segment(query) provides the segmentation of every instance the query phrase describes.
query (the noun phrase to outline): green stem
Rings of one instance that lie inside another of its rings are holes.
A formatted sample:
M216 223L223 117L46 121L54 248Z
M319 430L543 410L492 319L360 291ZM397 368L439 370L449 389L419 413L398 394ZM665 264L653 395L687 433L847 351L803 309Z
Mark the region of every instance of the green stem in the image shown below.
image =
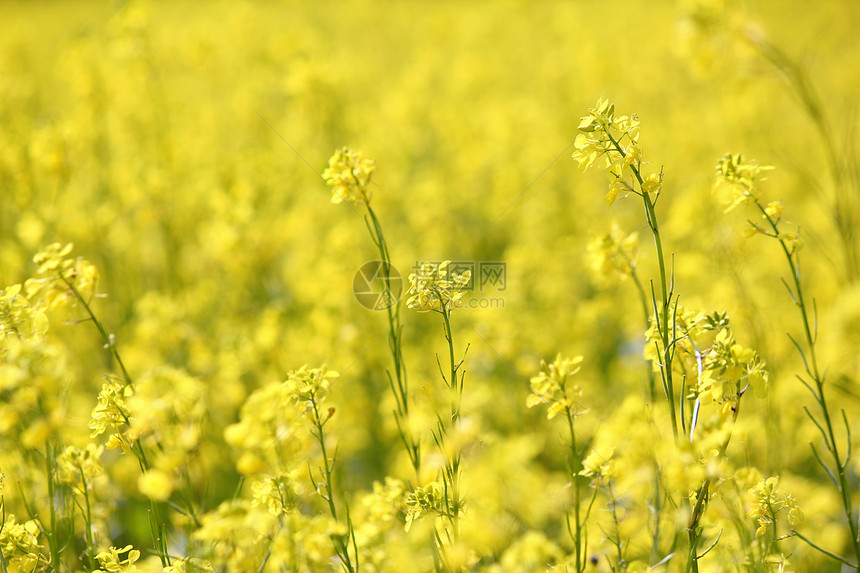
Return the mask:
M72 282L60 275L60 277L72 292L75 297L81 304L98 331L106 347L110 352L121 371L124 379L129 386L134 387L130 376L119 354L112 336L108 334L101 322L97 318L88 302L82 295Z
M582 538L581 501L581 497L578 477L581 470L581 456L576 445L576 433L574 427L574 415L569 406L565 408L570 440L570 449L571 457L570 470L571 484L573 488L574 498L574 530L573 534L575 565L577 573L580 573L585 570L585 549Z
M647 192L643 189L644 181L638 168L635 164L629 166L639 185L645 211L646 221L653 236L655 245L660 275L661 297L659 308L655 308L655 314L659 312L658 328L663 346L662 364L660 365L669 407L674 439L678 440L678 424L675 404L672 362L674 354L672 348L673 341L671 337L672 330L669 323L672 293L669 289L662 240L656 215L654 203ZM618 141L617 141L607 129L605 132L616 152L625 158L626 154Z
M420 441L414 437L408 427L409 407L409 397L407 373L402 350L402 325L400 319L400 296L393 304L390 299L393 295L391 281L392 265L387 243L384 236L380 222L369 204L365 204L372 223L371 237L378 250L383 266L383 279L385 286L385 293L389 299L385 301L389 328L389 348L394 364L394 374L395 380L390 384L396 405L395 415L401 437L417 479L420 477L421 458L420 453Z
M46 445L46 466L49 514L51 531L48 535L49 550L51 555L51 566L58 571L61 569L60 560L60 551L58 543L58 534L56 526L55 492L54 485L55 475L53 461L54 453L53 453L50 441Z
M445 338L448 344L449 361L450 369L448 384L451 391L451 416L450 425L455 431L461 415L461 405L463 385L463 378L458 371L460 365L455 361L453 337L450 321L450 310L446 308L443 301L441 313L443 320ZM451 508L451 522L453 533L453 538L456 542L459 538L459 529L460 495L459 490L461 453L459 449L453 453L448 470L453 504Z
M314 434L320 446L323 460L322 468L324 473L326 494L323 498L327 501L331 517L337 522L337 511L334 500L332 483L333 479L334 457L330 461L327 453L323 428L327 420L323 420L319 411L319 404L314 396L310 401L312 408L315 430ZM357 550L355 554L355 566L352 562L349 551L349 539L355 536L349 521L347 535L330 535L335 547L335 551L341 559L341 564L345 571L352 573L357 573L359 569ZM347 504L347 515L349 513Z
M89 489L82 468L78 468L81 470L81 482L85 505L85 536L87 547L86 551L88 563L91 571L96 571L96 566L95 559L96 549L92 533L92 521L91 506L89 496Z
M134 385L115 344L113 336L108 334L102 323L97 317L88 302L72 282L60 274L59 276L71 291L78 302L82 305L90 319L98 331L106 347L122 372L122 376L127 386L133 389ZM150 511L149 516L154 545L163 566L167 568L171 563L167 548L166 525L160 515L159 506L155 501L150 499ZM150 467L140 440L136 440L136 445L138 461L142 472L148 471ZM120 410L126 423L130 425L130 421L127 415Z
M808 307L803 292L800 277L799 256L795 250L787 245L785 240L779 237L778 221L773 220L759 200L755 198L755 204L767 221L779 243L790 268L794 287L793 299L799 310L809 357L798 347L807 372L815 386L806 386L811 390L824 418L824 428L822 432L826 447L831 454L836 471L836 476L844 513L847 518L851 542L858 564L860 564L860 543L851 503L851 495L845 471L848 460L842 458L838 448L828 405L826 401L824 381L819 369L816 348L817 333L813 333L814 328L810 324Z

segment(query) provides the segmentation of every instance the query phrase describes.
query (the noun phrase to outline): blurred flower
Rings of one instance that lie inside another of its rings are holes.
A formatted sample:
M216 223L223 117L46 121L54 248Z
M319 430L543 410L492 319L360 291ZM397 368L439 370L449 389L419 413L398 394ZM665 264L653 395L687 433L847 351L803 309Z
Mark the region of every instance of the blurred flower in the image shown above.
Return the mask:
M590 241L587 248L589 265L594 274L599 281L606 284L614 284L632 275L636 268L636 260L638 256L638 233L634 232L625 234L617 224L613 224L609 233L593 237Z
M65 245L54 243L45 248L34 256L33 261L40 266L37 272L38 278L28 280L25 284L28 298L38 297L45 301L49 308L53 308L74 302L75 295L72 289L76 290L84 300L88 300L96 294L99 277L97 269L90 263L81 257L73 258L67 258L73 248L72 242Z
M748 512L748 516L756 519L759 526L756 532L756 537L761 537L771 528L775 526L778 514L785 511L790 525L794 526L800 523L804 517L793 495L781 493L778 488L779 476L771 476L761 481L749 490L755 501L753 508Z
M759 198L758 183L766 178L762 174L773 169L773 166L761 166L755 161L746 162L741 154L727 154L718 161L716 168L717 176L714 186L714 191L718 193L718 197L726 205L725 213L744 203L755 203Z
M405 531L409 531L413 522L427 515L439 515L443 510L445 493L442 483L438 482L434 482L423 487L417 487L407 496L406 503L406 512Z
M530 408L540 404L548 404L547 418L551 419L560 413L566 412L571 416L578 416L588 411L576 401L582 396L582 389L577 385L570 385L568 378L580 372L583 356L562 359L560 353L553 362L548 364L542 360L540 373L530 379L531 393L527 398L526 405Z
M100 566L99 570L108 573L131 573L137 571L137 567L133 564L140 558L140 550L133 549L133 545L128 545L120 549L111 546L109 550L99 553L96 557ZM125 558L121 558L122 554L127 554Z
M582 463L583 468L580 472L580 475L592 477L594 484L603 484L605 480L611 479L614 475L616 470L616 464L614 458L614 449L612 449L604 456L596 450L592 450Z
M141 494L151 499L158 501L165 501L170 498L174 488L174 482L171 476L167 472L154 468L147 471L138 478L138 488Z
M451 273L449 278L448 266L451 261L445 261L439 264L433 263L422 263L418 272L410 274L409 278L410 284L409 292L411 296L407 301L407 307L423 311L435 311L440 312L444 309L450 311L462 305L462 288L468 284L471 277L471 271L466 271L460 274Z
M163 568L162 573L214 573L214 567L207 561L195 558L187 558L177 559L173 560L172 564Z
M108 448L122 447L124 451L128 451L134 441L131 437L124 434L120 429L129 422L127 400L133 393L131 387L117 380L104 383L99 393L97 405L93 408L89 425L91 432L90 437L94 438L110 430L114 430L108 441Z
M369 204L372 194L369 187L376 162L370 159L365 159L362 153L354 151L345 147L337 151L329 160L329 166L322 175L328 185L333 188L332 202L337 204L345 200L353 204Z
M90 443L83 449L72 446L67 446L58 458L58 474L61 482L71 484L80 483L82 479L89 481L104 472L99 459L104 450L103 446Z

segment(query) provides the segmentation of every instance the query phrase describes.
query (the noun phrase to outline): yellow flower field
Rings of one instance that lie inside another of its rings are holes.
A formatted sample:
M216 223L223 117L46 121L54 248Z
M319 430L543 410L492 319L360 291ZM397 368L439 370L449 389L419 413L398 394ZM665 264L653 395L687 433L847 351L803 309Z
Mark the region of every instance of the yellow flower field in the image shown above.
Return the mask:
M856 95L860 90L860 4L846 0L774 0L385 2L377 1L73 2L4 2L0 17L0 572L120 572L700 572L860 572L860 222L860 171Z

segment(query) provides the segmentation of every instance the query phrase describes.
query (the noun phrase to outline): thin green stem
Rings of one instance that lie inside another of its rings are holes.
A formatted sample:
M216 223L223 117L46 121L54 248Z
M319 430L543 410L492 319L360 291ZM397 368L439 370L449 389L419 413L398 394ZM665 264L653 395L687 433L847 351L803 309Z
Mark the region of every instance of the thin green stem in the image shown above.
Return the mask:
M860 563L860 544L851 501L851 494L845 471L848 460L843 458L839 451L829 409L825 395L824 379L820 372L817 358L815 329L810 323L808 304L804 295L800 276L799 255L794 247L790 248L785 239L781 238L777 222L772 218L758 199L755 199L755 204L774 233L771 236L777 239L790 269L794 288L793 299L800 312L806 346L806 353L798 346L800 352L806 366L807 373L812 379L814 386L809 386L824 418L823 430L819 427L827 449L832 457L844 514L848 522L851 543L858 563Z
M674 392L673 370L672 366L673 356L672 346L673 341L670 325L670 313L672 293L670 290L661 236L654 203L644 188L644 182L638 167L630 164L630 169L639 185L646 217L646 221L654 239L660 276L661 297L658 307L654 309L655 314L659 313L659 319L657 323L662 345L662 362L660 366L668 402L674 439L678 439L678 426ZM626 152L607 129L605 132L616 152L625 158Z
M81 304L98 331L105 345L105 348L109 350L121 371L125 381L129 386L134 387L132 380L117 350L113 336L108 334L101 321L97 318L90 305L73 283L61 275L60 277L72 292L75 297Z
M61 567L60 562L60 552L58 534L56 526L55 492L54 483L55 478L54 455L50 440L46 445L46 453L45 457L48 493L48 499L50 526L50 532L47 536L51 558L51 565L55 570L59 571Z
M388 343L394 366L394 378L390 385L396 404L395 417L401 437L417 479L420 475L421 458L420 451L420 441L414 437L409 429L408 419L409 415L409 394L407 373L402 350L402 326L400 316L401 300L399 296L394 301L394 294L392 288L392 265L387 243L384 236L381 224L370 205L365 204L373 226L368 225L372 239L377 248L383 267L383 279L385 287L384 299L389 327Z
M89 497L89 489L82 468L78 468L81 470L81 483L85 506L84 517L85 515L85 537L87 546L86 550L87 560L91 571L96 571L96 566L95 559L96 549L92 533L92 522L91 505Z
M333 486L333 470L335 462L334 457L329 459L327 452L323 427L328 420L322 418L319 409L319 403L314 395L310 401L313 415L312 420L315 429L314 434L320 446L323 463L322 468L324 476L324 486L326 494L322 496L327 502L332 518L337 521L337 509L334 501ZM348 531L346 535L331 534L331 538L336 552L340 558L343 569L349 573L357 573L359 568L357 549L354 553L355 563L353 564L349 549L349 541L351 537L354 541L354 532L350 521L348 517ZM346 510L349 516L348 504Z
M102 338L106 349L108 349L120 370L126 385L133 389L134 385L115 344L114 336L108 334L102 323L95 314L90 304L72 282L62 275L58 277L65 283L79 303L81 304ZM161 518L159 506L155 501L151 499L149 516L154 545L163 567L168 567L171 563L167 548L166 524ZM135 443L139 463L142 473L149 471L150 467L140 440ZM126 423L131 424L128 416L120 409Z
M442 307L440 313L443 318L444 333L448 346L450 372L448 380L448 384L451 394L451 410L450 427L455 430L460 418L463 383L463 377L459 372L459 364L455 359L453 337L450 320L450 311L440 297ZM459 539L460 488L460 477L461 452L459 448L450 455L449 467L445 469L449 475L448 479L450 483L452 504L451 508L451 523L454 542Z
M568 405L565 409L570 441L570 462L569 469L574 498L574 506L573 510L574 524L573 538L574 548L574 555L577 573L580 573L585 570L586 550L584 546L582 532L583 521L581 518L581 495L579 481L578 477L581 470L581 454L578 449L576 443L576 434L574 424L574 413Z

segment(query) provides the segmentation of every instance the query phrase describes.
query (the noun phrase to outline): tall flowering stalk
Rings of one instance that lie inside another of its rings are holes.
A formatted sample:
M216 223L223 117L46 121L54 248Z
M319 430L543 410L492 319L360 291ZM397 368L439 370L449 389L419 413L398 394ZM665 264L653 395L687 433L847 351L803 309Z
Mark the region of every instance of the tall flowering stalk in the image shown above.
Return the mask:
M659 266L660 282L659 298L651 281L651 309L659 333L663 351L658 364L664 392L668 403L673 434L677 440L679 433L672 364L674 359L673 305L677 306L677 299L674 294L674 276L668 272L655 208L662 186L663 173L643 173L643 153L639 145L639 121L637 116L615 116L615 106L602 98L579 123L580 132L575 141L576 150L573 156L579 163L581 169L585 170L597 161L608 171L611 181L605 199L610 206L619 198L637 194L642 200L646 221L653 237Z
M304 407L305 414L310 419L312 426L311 431L320 447L322 457L321 476L318 481L309 470L311 482L315 485L318 494L327 504L332 519L338 521L338 513L333 490L333 475L337 453L336 448L330 457L327 451L324 427L332 418L336 411L334 407L330 407L323 411L323 403L332 381L340 376L337 372L329 371L324 366L310 370L304 367L290 373L284 386L287 393L296 404ZM345 531L332 531L331 538L341 566L348 573L357 573L359 569L359 561L358 548L348 503L344 500L346 524Z
M676 452L693 452L699 465L717 467L725 455L731 436L731 429L738 416L741 398L751 386L761 391L767 379L764 363L753 350L744 348L736 343L726 313L708 314L684 311L674 290L674 275L667 267L655 208L662 188L663 172L644 172L643 150L639 145L639 119L635 116L615 116L615 106L602 98L580 122L573 156L584 170L596 162L607 170L610 180L606 201L610 206L619 198L636 195L642 200L646 222L653 236L659 270L659 294L652 281L650 286L651 314L646 335L645 355L658 370L667 402ZM714 496L720 477L718 473L706 472L701 480L677 493L690 499L690 513L684 531L688 539L686 571L698 572L698 562L719 540L719 536L700 554L699 546L704 534L702 520L710 499ZM659 516L655 516L654 548L658 546ZM655 470L660 473L659 464L655 462Z
M568 473L573 491L573 508L567 517L568 530L574 545L574 570L578 573L586 570L588 545L585 527L598 490L594 489L590 501L583 507L582 492L583 477L590 474L586 472L583 463L588 445L577 441L577 434L575 428L575 419L588 411L579 402L582 392L581 387L572 383L571 379L581 370L582 356L571 358L563 358L559 355L552 363L542 362L540 373L530 379L531 394L527 397L526 405L530 408L544 404L547 408L547 418L551 419L561 415L566 423L569 442L569 453L567 461ZM569 525L572 516L573 526Z
M401 439L417 478L420 474L421 458L421 440L411 432L409 425L409 392L407 374L402 349L402 326L400 316L401 301L392 291L392 265L388 245L384 236L381 224L370 204L372 193L370 187L376 162L364 157L362 153L345 148L336 151L322 175L328 185L332 187L332 202L336 204L346 202L356 209L366 209L365 222L374 244L377 248L382 265L382 277L384 284L382 303L386 311L389 327L388 345L394 365L393 372L387 370L389 385L395 400L394 415Z
M462 290L471 278L469 270L459 275L448 271L449 260L439 264L423 263L417 272L409 276L410 286L407 306L413 309L438 313L442 318L444 336L448 346L448 370L447 375L437 354L437 361L442 379L449 393L450 416L443 416L437 413L434 439L444 458L441 488L436 488L433 508L448 522L443 531L444 539L436 531L436 538L439 556L444 559L443 547L457 544L459 540L459 520L463 505L460 488L461 466L461 446L449 443L448 437L456 430L460 421L465 372L461 370L467 348L462 359L456 360L455 355L451 318L452 311L463 304ZM410 499L415 507L416 495L411 495ZM422 496L428 492L421 490L418 495Z
M126 399L134 393L134 384L117 348L114 335L109 333L93 310L91 302L96 293L98 282L98 270L82 257L68 258L73 248L71 243L64 246L55 242L36 254L33 260L39 266L36 279L31 279L25 286L31 294L38 293L49 307L65 304L79 304L83 309L89 322L94 325L104 344L122 374L119 379L104 384L90 422L91 438L110 430L114 431L108 441L108 447L120 447L126 452L133 452L144 477L148 475L152 467L141 442L132 432L124 432L120 428L131 426L131 421ZM171 565L168 549L167 529L160 505L152 495L150 499L150 528L155 550L164 568ZM46 457L52 528L55 520L54 503L55 456L49 452ZM51 544L52 563L58 563L60 549Z
M815 548L860 572L860 540L852 502L852 487L846 474L851 460L851 428L844 410L840 412L846 435L844 450L840 451L834 428L835 415L825 396L826 382L817 353L818 327L817 309L814 298L810 300L803 290L800 253L802 245L799 229L792 231L784 231L783 206L782 201L772 201L765 205L762 200L759 185L764 173L773 168L744 160L741 154L727 154L718 161L715 188L729 204L727 211L741 205L752 205L761 215L760 221L749 220L751 234L763 235L777 242L790 271L791 283L782 280L800 316L803 337L801 341L789 335L803 362L805 375L796 375L812 395L819 408L818 417L804 406L804 411L819 431L830 458L830 464L824 460L815 446L811 444L813 454L839 492L842 508L848 524L851 545L855 556L854 563L820 547L798 532L798 536Z

